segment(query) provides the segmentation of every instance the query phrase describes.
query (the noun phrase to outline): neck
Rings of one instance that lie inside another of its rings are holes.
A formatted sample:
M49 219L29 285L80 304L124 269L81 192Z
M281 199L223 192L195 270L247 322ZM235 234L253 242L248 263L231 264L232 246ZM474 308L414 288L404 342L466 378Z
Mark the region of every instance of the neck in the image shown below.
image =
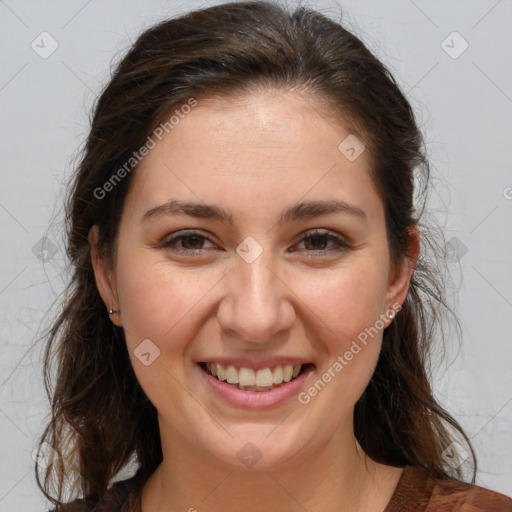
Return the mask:
M315 510L343 512L364 512L384 510L400 477L401 470L376 463L366 456L358 444L351 427L338 430L325 445L300 454L284 464L257 469L258 465L250 469L240 469L211 457L203 451L175 433L161 428L163 461L144 486L142 494L142 512L168 512L204 510L211 512L259 512L263 510Z

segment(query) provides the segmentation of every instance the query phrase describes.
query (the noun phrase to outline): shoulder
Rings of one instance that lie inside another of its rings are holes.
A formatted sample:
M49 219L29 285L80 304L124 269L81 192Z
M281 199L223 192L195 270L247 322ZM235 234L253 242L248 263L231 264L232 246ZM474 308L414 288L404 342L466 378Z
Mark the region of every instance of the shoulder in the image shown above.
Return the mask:
M94 502L82 498L74 500L73 502L58 505L48 512L139 512L138 499L142 481L140 473L138 473L129 479L116 482L110 487L99 502Z
M406 466L390 502L386 508L386 512L469 512L512 512L512 499L500 493L460 481L452 478L440 479L435 478L424 469L419 467Z

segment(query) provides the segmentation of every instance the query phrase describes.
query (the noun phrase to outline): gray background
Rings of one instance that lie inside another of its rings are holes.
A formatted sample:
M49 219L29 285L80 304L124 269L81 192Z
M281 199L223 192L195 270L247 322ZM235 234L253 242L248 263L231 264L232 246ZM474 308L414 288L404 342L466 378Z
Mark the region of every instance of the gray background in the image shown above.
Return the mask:
M512 327L512 183L510 146L512 142L512 2L508 0L437 0L351 1L341 2L346 22L386 63L409 96L424 131L435 177L430 205L433 216L446 228L450 272L459 286L451 292L451 299L458 309L463 328L462 348L455 337L448 337L447 359L439 363L433 384L440 401L459 419L475 446L479 460L478 484L512 496L512 344L510 334ZM1 177L0 202L1 257L0 292L1 327L0 390L0 510L45 510L45 501L34 483L32 454L48 411L41 374L42 345L33 343L40 328L49 324L48 310L66 282L62 229L49 221L59 218L63 179L69 174L88 129L89 110L93 100L108 79L111 60L124 52L142 29L167 16L209 4L204 2L148 1L0 1L0 39ZM337 1L311 1L310 5L338 18ZM44 54L52 49L52 38L59 46L50 56Z

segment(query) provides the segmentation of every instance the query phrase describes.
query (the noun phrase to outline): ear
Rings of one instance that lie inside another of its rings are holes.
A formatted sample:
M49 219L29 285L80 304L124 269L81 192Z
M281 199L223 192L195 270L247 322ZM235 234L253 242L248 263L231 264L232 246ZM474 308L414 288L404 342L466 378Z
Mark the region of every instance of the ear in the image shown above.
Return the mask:
M410 240L408 250L408 255L402 259L399 263L391 265L388 282L388 286L386 296L386 303L387 311L394 311L396 313L399 308L396 306L401 306L406 300L409 289L410 283L419 254L420 242L419 229L417 223L409 228ZM394 315L389 321L390 324Z
M107 316L109 309L119 310L115 274L109 269L104 259L98 246L99 227L95 224L90 230L88 238L91 249L91 260L95 276L96 285L101 296L107 308ZM121 317L119 313L109 315L113 323L118 326L122 326Z

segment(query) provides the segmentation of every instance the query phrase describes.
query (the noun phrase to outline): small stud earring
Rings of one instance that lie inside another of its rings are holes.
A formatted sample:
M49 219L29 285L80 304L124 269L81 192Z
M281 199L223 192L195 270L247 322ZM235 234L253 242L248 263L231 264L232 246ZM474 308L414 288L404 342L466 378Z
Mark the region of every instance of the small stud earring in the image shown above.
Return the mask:
M116 310L110 309L109 311L109 315L120 313L120 310Z

